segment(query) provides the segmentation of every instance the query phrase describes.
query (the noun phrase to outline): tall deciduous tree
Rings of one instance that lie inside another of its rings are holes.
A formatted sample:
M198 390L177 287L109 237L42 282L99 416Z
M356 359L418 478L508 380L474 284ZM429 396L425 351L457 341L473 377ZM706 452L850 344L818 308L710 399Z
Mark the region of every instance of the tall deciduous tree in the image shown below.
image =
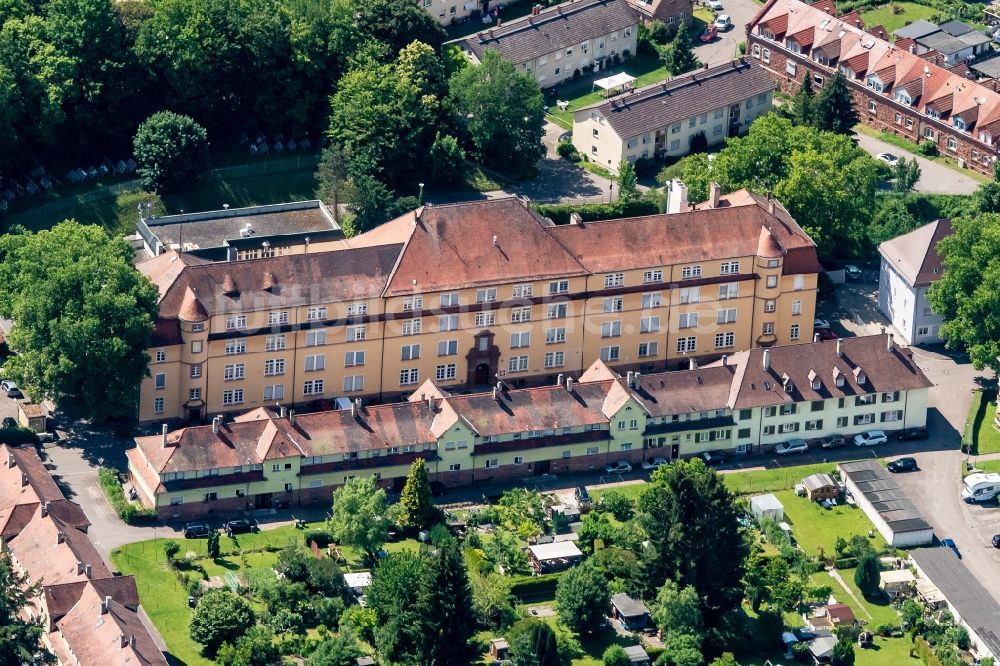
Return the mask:
M658 590L652 612L652 618L657 627L664 633L677 632L699 634L703 631L703 620L700 600L697 592L692 586L681 588L673 581L669 580Z
M357 640L351 632L342 632L321 641L308 660L308 666L356 666L358 657L362 656Z
M333 494L333 502L328 523L334 537L339 543L360 548L372 562L377 559L377 551L385 542L388 537L389 524L385 491L376 487L375 476L350 478L345 485L335 490Z
M620 160L618 168L618 201L623 204L633 201L638 197L637 185L638 181L634 165L627 160Z
M202 645L205 653L210 656L214 655L223 643L235 644L255 623L255 614L249 603L241 597L228 590L217 589L209 591L201 597L196 607L190 623L190 633L192 640Z
M357 5L356 28L362 36L386 44L394 55L415 40L428 44L438 51L445 39L445 33L434 18L419 4L406 0L372 0Z
M216 657L216 663L220 666L272 666L280 660L278 648L274 641L274 634L270 628L259 626L251 626L244 635L238 638L234 644L226 643L221 646Z
M14 233L0 237L0 315L15 320L7 342L17 353L8 359L4 368L36 399L47 398L97 421L135 415L139 382L147 373L148 358L144 353L157 309L157 289L131 265L132 249L119 237L113 237L101 228L68 221L39 233Z
M579 633L589 633L595 631L602 621L610 601L610 595L606 577L593 565L588 561L567 571L559 580L556 591L559 618L567 627Z
M0 664L15 666L39 666L56 663L55 657L42 646L41 639L45 632L44 618L39 616L27 620L24 613L28 611L33 599L40 593L40 582L30 583L27 578L14 570L9 553L0 551Z
M373 572L372 584L366 595L366 603L375 613L377 624L375 631L375 646L383 662L417 661L421 653L425 618L420 613L421 582L424 577L424 563L421 557L411 552L392 553L380 563Z
M602 660L603 666L629 666L632 662L630 658L621 645L613 644L606 649L602 656Z
M815 124L819 129L840 134L851 134L855 125L860 121L853 102L852 97L845 78L841 72L837 71L833 78L825 85L817 96L815 107Z
M420 662L426 666L464 666L469 663L470 654L469 642L475 631L475 621L471 612L473 605L472 594L464 561L461 550L454 539L448 539L426 566L420 599L418 603L423 625L422 634L423 645Z
M740 514L733 496L713 469L708 469L700 459L691 459L658 469L653 475L652 482L640 496L638 520L649 536L649 544L643 552L642 577L651 592L670 579L679 585L693 587L702 601L702 612L707 626L711 627L728 611L738 606L743 597L743 564L749 551L740 529L739 520Z
M440 518L440 512L434 504L426 467L423 458L419 458L412 463L399 502L402 513L401 520L404 526L419 528L428 528Z
M953 221L953 234L938 242L937 249L943 258L944 269L940 278L930 289L929 296L934 311L942 315L945 321L941 330L950 349L965 348L977 370L988 367L1000 372L1000 361L996 360L1000 352L1000 215L990 213L971 218L961 218Z
M517 71L512 63L501 58L499 51L489 50L480 64L466 67L452 75L449 84L452 108L455 115L455 123L466 131L472 151L480 162L518 177L527 177L535 172L536 162L545 153L541 143L544 118L544 101L537 83L531 75Z
M133 146L136 159L139 164L138 173L145 189L162 193L172 193L196 181L208 164L207 131L190 117L164 111L155 113L140 125L136 133Z

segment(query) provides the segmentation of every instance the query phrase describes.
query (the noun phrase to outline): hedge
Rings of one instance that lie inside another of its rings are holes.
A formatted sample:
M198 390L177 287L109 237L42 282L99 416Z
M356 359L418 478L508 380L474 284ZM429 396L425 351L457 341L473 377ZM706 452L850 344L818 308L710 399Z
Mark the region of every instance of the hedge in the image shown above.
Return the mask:
M18 446L26 444L37 444L39 441L37 434L31 429L17 426L12 428L0 428L0 444L5 444L14 446Z
M531 603L554 598L557 584L561 574L555 573L536 576L525 576L511 579L511 594L522 603Z
M847 569L852 568L857 566L858 562L857 558L853 557L842 557L840 558L835 558L833 562L834 568L839 569Z
M915 636L914 641L916 656L927 666L944 666L938 657L934 654L933 649L927 641L922 636Z
M133 524L151 520L157 517L155 509L143 507L130 502L125 498L118 471L114 469L102 467L99 471L99 483L106 497L120 519L129 524Z
M612 219L658 214L660 211L657 203L648 199L641 198L625 203L618 202L612 203L588 204L577 205L567 204L539 204L535 206L536 211L543 216L551 218L556 225L564 225L569 223L571 213L578 213L584 221Z

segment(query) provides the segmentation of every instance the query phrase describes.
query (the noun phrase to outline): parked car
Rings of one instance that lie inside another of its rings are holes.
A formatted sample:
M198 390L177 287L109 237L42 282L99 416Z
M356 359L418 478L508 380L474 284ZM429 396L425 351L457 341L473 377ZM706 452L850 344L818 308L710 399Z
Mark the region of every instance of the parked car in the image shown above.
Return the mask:
M845 273L847 279L852 280L859 280L862 276L862 272L857 266L850 264L844 266Z
M909 457L904 457L891 462L887 466L888 471L895 473L915 471L919 469L915 458Z
M584 486L577 486L574 493L578 506L582 512L586 509L590 508L592 504L592 499L587 490Z
M707 451L702 454L703 460L709 465L720 465L726 463L727 457L722 451Z
M804 453L808 451L808 445L803 439L792 439L777 445L774 450L775 454L780 455L786 455Z
M814 329L814 333L818 336L819 340L834 340L838 337L835 332L834 332L828 328L819 327Z
M714 11L720 11L724 8L721 0L706 0L706 4L708 8Z
M249 520L243 519L237 519L225 523L224 526L227 536L231 537L235 534L252 533L254 526Z
M431 492L433 497L439 497L445 495L447 491L447 486L443 482L439 481L431 481L430 486Z
M890 153L884 152L877 155L877 159L878 159L886 163L890 166L894 166L898 161L898 157Z
M718 31L723 32L728 30L732 27L732 23L729 16L725 14L720 14L715 20L713 25Z
M617 474L628 473L632 471L632 465L626 461L622 460L606 465L605 470L606 474Z
M184 526L183 531L184 537L189 539L198 538L207 538L212 529L207 524L201 523L189 523Z
M822 449L829 449L840 448L846 446L846 439L841 435L830 435L821 439L819 443Z
M814 318L814 328L823 328L827 329L831 328L829 321L821 318Z
M17 421L12 417L4 417L2 421L2 428L6 429L9 428L14 428L18 427Z
M961 553L955 542L950 538L945 538L940 541L940 547L950 548L960 560L962 557Z
M883 444L887 442L887 437L883 431L866 431L855 436L854 441L855 445L860 447L877 445L878 444Z
M651 471L663 466L667 466L668 462L665 458L661 457L657 457L642 461L642 467L644 470Z
M718 35L718 29L714 25L710 25L705 28L703 33L699 36L700 42L710 42L714 40Z
M20 398L24 396L14 380L5 380L0 383L0 389L10 398Z
M919 440L928 439L929 434L926 428L920 427L915 427L911 428L906 428L895 433L895 439L902 441Z
M1000 548L1000 534L997 534L992 537L992 545L996 548Z

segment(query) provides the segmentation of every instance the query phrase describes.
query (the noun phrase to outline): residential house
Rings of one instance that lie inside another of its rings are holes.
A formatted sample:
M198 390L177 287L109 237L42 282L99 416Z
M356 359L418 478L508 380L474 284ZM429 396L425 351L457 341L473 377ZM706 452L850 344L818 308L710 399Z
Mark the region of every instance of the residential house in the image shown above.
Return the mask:
M944 321L942 316L935 313L928 298L929 288L941 277L942 259L937 250L937 245L941 239L952 234L952 226L949 219L940 219L927 224L913 231L880 244L878 249L881 256L878 298L879 310L888 317L906 345L929 344L941 342L940 328Z
M631 5L639 14L643 22L662 21L669 28L682 23L690 27L694 16L694 0L628 0Z
M499 379L514 387L552 382L559 373L579 373L598 358L615 367L647 372L688 365L690 357L708 361L735 350L811 339L819 265L814 243L777 202L743 190L721 197L716 189L707 203L692 209L680 195L671 203L674 213L557 226L517 198L425 206L352 239L313 244L308 251L254 259L213 262L184 252L169 251L136 265L159 289L159 313L148 350L151 371L140 387L139 421L198 421L216 414L279 404L325 406L335 397L388 399L409 394L428 377L446 388L490 386Z
M78 504L66 499L32 447L19 448L0 444L0 548L10 556L15 572L41 584L39 595L29 600L27 615L44 618L43 646L55 655L58 663L66 666L86 664L166 666L167 662L138 615L138 591L133 577L114 575L86 534L90 522Z
M913 142L930 141L944 154L956 159L960 165L990 176L996 155L995 137L1000 130L1000 94L963 76L910 51L908 47L865 32L856 13L839 18L833 15L833 3L807 4L798 0L768 0L747 26L749 55L758 60L786 92L795 93L805 76L811 76L814 88L821 87L838 71L845 76L861 121L876 129L893 133Z
M529 15L451 42L473 63L480 63L488 50L496 50L520 71L531 74L542 88L548 88L628 59L636 54L640 15L627 0L573 0L543 9L537 5Z
M720 144L728 137L745 133L755 119L771 110L773 93L776 87L766 71L758 63L743 58L683 75L580 108L574 112L573 144L582 155L615 173L621 160L649 159L688 154L694 136L702 135L709 145Z
M636 464L649 457L681 458L719 449L735 454L769 449L790 437L821 437L834 432L859 431L872 424L888 430L926 425L928 382L906 349L894 345L891 336L873 336L741 351L707 366L648 374L628 370L624 377L597 359L578 379L561 375L556 384L516 390L502 381L490 391L453 395L429 379L403 403L363 406L356 402L350 409L299 414L292 410L259 408L227 422L219 415L210 426L196 426L136 439L136 447L127 452L131 480L142 502L166 518L189 518L207 513L269 508L275 504L327 502L333 488L360 474L375 476L380 485L400 490L413 460L425 459L431 478L452 486L516 479L541 474L592 471L619 459ZM550 552L537 553L539 566Z
M992 53L990 37L959 20L950 20L938 26L925 20L919 20L897 30L893 34L898 38L913 40L914 44L911 52L919 55L930 54L930 60L947 67L951 67L957 64L971 63L983 55Z

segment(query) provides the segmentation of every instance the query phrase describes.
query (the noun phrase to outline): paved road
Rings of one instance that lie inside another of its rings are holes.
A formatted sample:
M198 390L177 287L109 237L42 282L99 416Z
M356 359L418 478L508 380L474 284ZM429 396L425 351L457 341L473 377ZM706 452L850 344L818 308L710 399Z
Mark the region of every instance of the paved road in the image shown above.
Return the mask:
M729 15L733 26L727 31L719 34L718 38L710 43L704 44L698 41L698 35L690 35L696 44L694 51L700 61L712 65L727 62L738 56L738 44L746 39L745 27L761 7L752 0L723 0L724 9L718 13Z
M956 170L912 153L865 134L856 134L859 145L873 156L885 152L910 160L916 157L921 169L921 175L914 189L919 192L938 194L956 194L965 195L974 193L978 188L980 183L974 179Z

